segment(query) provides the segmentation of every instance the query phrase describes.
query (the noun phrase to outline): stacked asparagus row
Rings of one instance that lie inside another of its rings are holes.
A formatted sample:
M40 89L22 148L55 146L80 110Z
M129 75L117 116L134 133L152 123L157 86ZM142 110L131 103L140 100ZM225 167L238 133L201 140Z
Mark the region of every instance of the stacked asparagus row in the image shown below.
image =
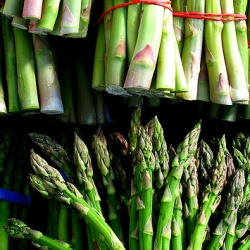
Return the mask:
M130 125L127 137L117 131L109 132L98 128L88 142L84 142L83 135L79 129L74 128L74 135L69 138L65 137L61 145L45 134L35 132L28 134L36 148L30 149L30 160L33 171L29 176L31 186L44 197L58 203L57 209L67 218L69 213L70 220L61 224L67 227L59 229L70 235L68 239L60 234L52 234L50 229L44 233L49 241L40 241L41 231L37 239L30 235L30 228L26 225L18 227L18 218L9 218L10 225L6 225L5 230L14 237L21 233L25 237L32 238L40 246L49 247L50 241L56 239L67 243L60 243L57 249L63 249L67 247L75 249L83 249L82 240L87 240L89 249L165 249L193 249L197 250L222 248L229 249L247 249L248 244L249 224L249 153L250 138L248 134L238 133L229 141L224 133L209 140L200 139L202 122L198 121L177 146L168 146L161 123L156 116L143 126L141 119L142 111L140 105L134 109L131 115ZM68 224L72 220L70 233Z
M44 35L51 34L66 37L79 38L83 38L87 36L90 19L90 15L92 4L91 0L74 1L60 0L53 1L49 0L41 0L37 1L27 0L18 1L6 0L3 5L2 14L9 18L13 26L27 31L33 33Z
M175 1L155 4L122 1L106 4L104 0L103 12L99 24L97 34L95 56L93 68L92 85L94 89L129 98L135 96L176 98L182 100L199 101L211 103L211 116L234 121L239 117L248 118L249 94L248 71L248 44L247 29L249 22L246 21L249 5L246 1L199 1L199 5L194 0L180 1Z
M63 42L50 36L46 36L38 34L32 34L11 25L11 20L2 14L0 19L1 27L1 65L1 79L0 90L1 94L0 103L0 113L2 117L11 114L19 115L34 114L56 115L59 120L65 122L84 124L101 124L107 121L105 111L106 110L104 96L102 93L95 93L90 84L90 75L87 67L84 61L79 54L79 45L71 40L68 40ZM72 46L72 50L61 54L61 49L65 46Z

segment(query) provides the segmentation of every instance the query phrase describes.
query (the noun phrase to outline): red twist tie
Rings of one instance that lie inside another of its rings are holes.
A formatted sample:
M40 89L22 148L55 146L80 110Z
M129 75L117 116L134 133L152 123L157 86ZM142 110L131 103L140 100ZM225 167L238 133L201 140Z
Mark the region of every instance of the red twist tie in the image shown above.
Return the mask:
M190 12L186 11L188 12L173 12L173 15L177 17L181 17L199 19L209 20L222 21L229 21L246 20L247 18L247 16L242 14L232 14L222 13L218 14L212 13L206 13L194 12Z
M131 0L131 1L120 4L113 6L107 10L103 12L99 19L98 18L98 23L100 23L104 16L116 9L121 7L125 7L129 5L141 3L151 4L161 6L165 8L167 8L171 11L173 11L173 9L171 7L171 1L167 1L153 0Z

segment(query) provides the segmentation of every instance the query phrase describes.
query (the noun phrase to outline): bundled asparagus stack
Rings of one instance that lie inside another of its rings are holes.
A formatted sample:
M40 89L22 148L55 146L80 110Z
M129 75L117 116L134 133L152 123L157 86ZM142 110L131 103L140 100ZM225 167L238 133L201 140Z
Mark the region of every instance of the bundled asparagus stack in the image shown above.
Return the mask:
M137 96L177 98L181 100L198 100L211 103L211 116L234 121L239 117L247 118L247 109L249 101L248 64L247 52L248 46L246 17L248 12L247 1L200 1L198 5L194 0L180 1L175 1L162 3L160 0L156 5L149 2L138 3L134 1L127 1L115 2L107 4L104 1L103 13L99 23L96 44L95 58L93 68L92 87L97 90L103 90L109 93L126 97L131 96ZM241 108L246 109L245 114L241 114Z
M54 1L48 0L33 1L27 0L18 1L6 0L3 5L2 14L6 16L11 19L12 25L20 29L26 30L32 33L43 34L41 35L51 34L66 37L79 38L83 38L87 36L90 19L90 15L92 4L91 0L76 1L58 0Z

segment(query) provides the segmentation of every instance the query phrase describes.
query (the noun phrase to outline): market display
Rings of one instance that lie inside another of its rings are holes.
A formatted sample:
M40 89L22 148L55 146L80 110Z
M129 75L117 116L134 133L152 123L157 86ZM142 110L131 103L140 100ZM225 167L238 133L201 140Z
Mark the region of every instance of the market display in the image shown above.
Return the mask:
M45 249L104 250L108 249L149 250L185 249L189 250L250 249L250 142L249 119L250 115L249 60L250 3L246 0L175 0L169 1L133 0L129 1L119 0L98 2L93 0L72 1L64 0L25 1L7 0L0 3L0 114L2 121L0 125L0 250L25 249Z

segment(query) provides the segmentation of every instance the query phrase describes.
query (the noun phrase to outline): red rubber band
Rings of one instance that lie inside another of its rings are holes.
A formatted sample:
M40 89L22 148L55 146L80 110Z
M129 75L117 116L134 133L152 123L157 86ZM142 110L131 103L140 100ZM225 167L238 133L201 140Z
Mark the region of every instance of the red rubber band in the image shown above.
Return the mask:
M2 5L6 2L3 1L1 3L0 1L0 5Z
M165 8L167 8L171 11L173 11L173 10L170 5L171 3L171 1L162 1L162 2L158 0L131 0L131 1L120 4L113 6L107 10L103 12L99 19L98 18L98 23L100 23L104 16L109 13L116 9L121 7L125 7L129 5L140 3L144 3L156 5L161 6Z
M250 42L248 42L248 48L250 48Z
M231 21L242 20L246 20L247 18L247 16L242 14L233 14L223 13L219 14L209 13L191 12L173 12L173 15L177 17L193 18L200 19L208 20L223 21Z

